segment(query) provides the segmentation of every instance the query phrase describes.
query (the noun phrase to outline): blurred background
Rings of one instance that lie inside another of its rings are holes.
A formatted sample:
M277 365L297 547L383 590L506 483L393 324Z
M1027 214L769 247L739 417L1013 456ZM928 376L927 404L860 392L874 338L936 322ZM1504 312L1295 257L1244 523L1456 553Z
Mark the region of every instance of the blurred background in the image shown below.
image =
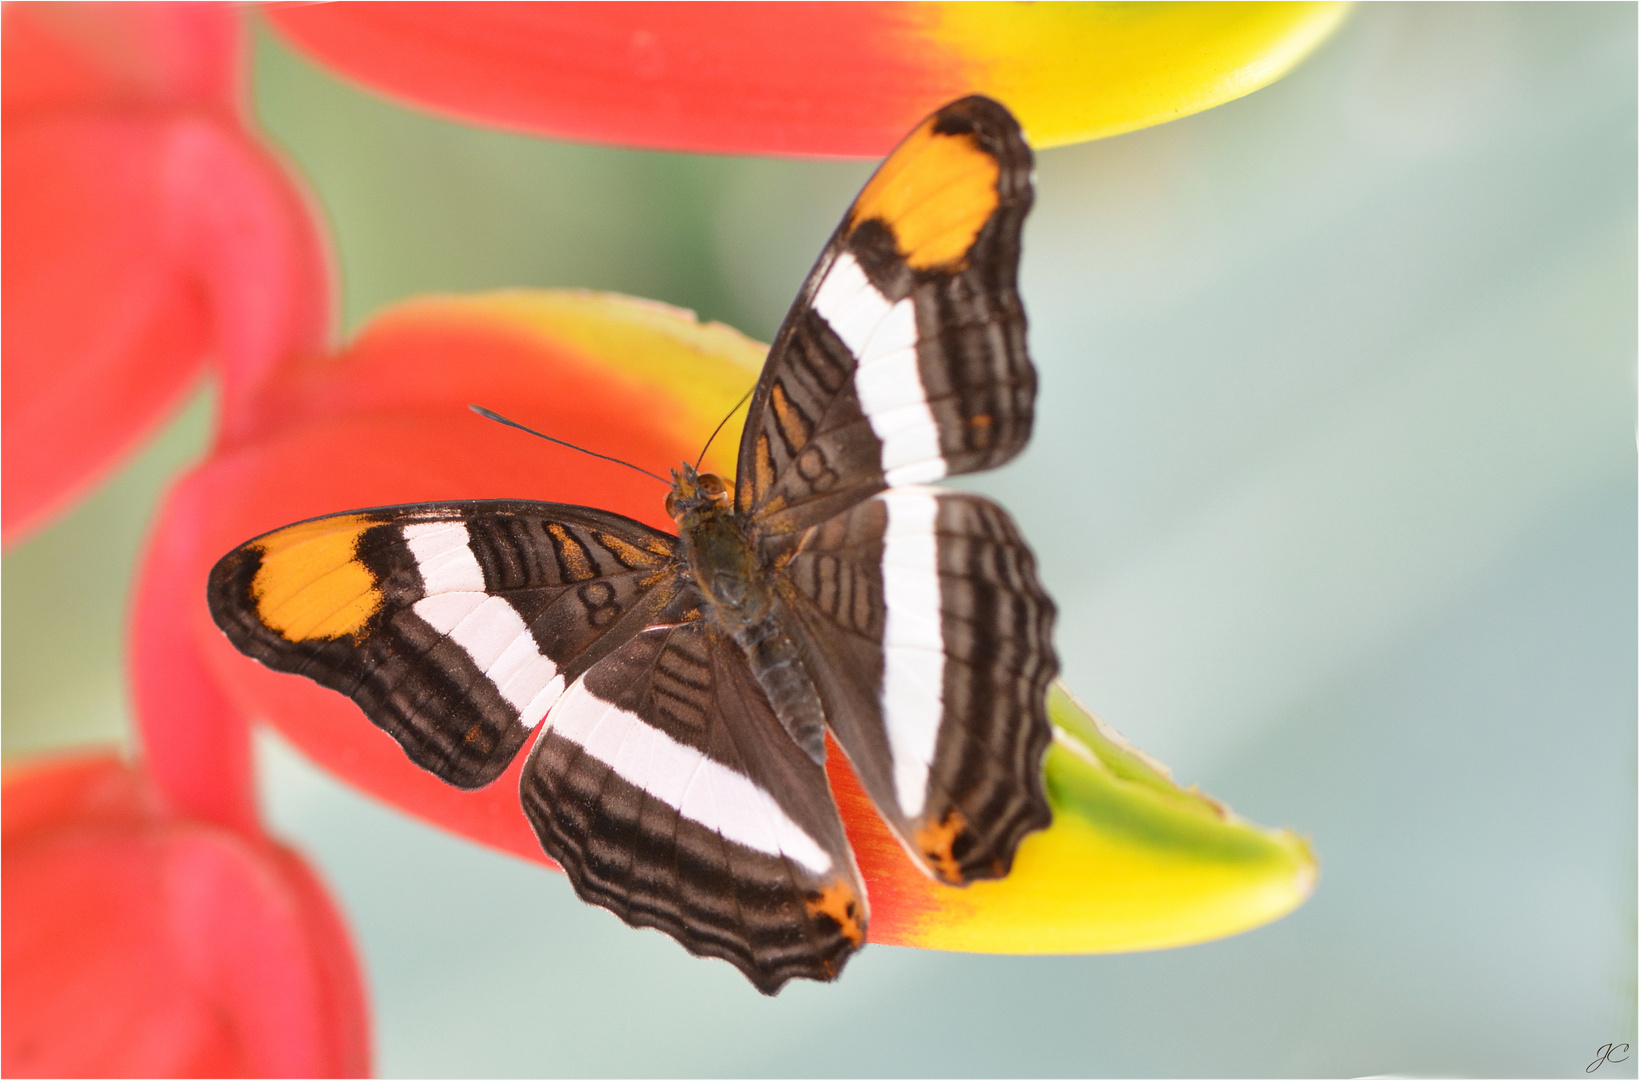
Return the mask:
M1022 280L1042 389L1034 444L1010 467L963 483L1004 500L1033 542L1061 611L1059 641L1068 686L1130 740L1251 819L1311 836L1323 868L1316 896L1283 922L1209 946L1120 956L998 958L869 947L836 986L796 984L765 1000L732 970L577 902L561 876L438 833L340 786L270 735L259 745L267 813L326 871L359 936L376 1011L379 1071L396 1075L1283 1075L1580 1073L1607 1043L1635 1039L1636 576L1635 571L1636 22L1634 5L1362 5L1336 37L1286 79L1236 102L1162 127L1038 155L1038 203L1026 231ZM340 257L346 331L407 294L527 285L607 288L668 301L767 339L870 165L676 155L565 145L449 124L387 104L320 71L262 32L255 48L258 117L323 204ZM107 489L4 560L5 754L129 736L120 667L122 609L141 532L163 480L202 449L209 413L202 398ZM1635 1076L1635 1054L1597 1075Z

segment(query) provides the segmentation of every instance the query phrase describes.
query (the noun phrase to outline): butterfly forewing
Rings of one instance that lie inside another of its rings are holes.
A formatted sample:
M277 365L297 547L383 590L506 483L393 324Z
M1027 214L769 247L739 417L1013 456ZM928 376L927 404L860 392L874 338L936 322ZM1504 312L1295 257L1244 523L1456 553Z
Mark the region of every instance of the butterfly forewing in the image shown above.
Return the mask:
M525 810L547 852L563 866L583 899L607 907L633 925L659 927L696 953L731 960L764 992L772 992L792 976L831 979L865 939L865 897L822 769L788 737L749 672L742 651L705 618L647 630L586 671L555 706L525 768L522 791Z
M996 466L1014 456L1029 439L1036 379L1025 348L1025 318L1016 287L1020 232L1032 199L1030 152L1012 116L996 102L974 96L952 103L928 119L897 148L868 183L816 264L776 340L753 398L740 453L736 503L775 543L893 484L922 482Z
M1020 838L1048 823L1049 811L1042 788L1041 760L1049 739L1044 696L1058 664L1050 638L1055 609L1036 577L1033 558L1005 510L980 496L914 486L888 490L807 531L785 570L790 623L810 657L830 727L884 818L927 871L951 884L1006 875Z
M213 616L237 647L270 667L302 674L352 697L421 766L460 788L479 788L501 774L570 680L648 623L681 589L674 538L619 515L585 508L530 502L480 501L379 508L304 522L250 541L221 560L212 571L207 596Z

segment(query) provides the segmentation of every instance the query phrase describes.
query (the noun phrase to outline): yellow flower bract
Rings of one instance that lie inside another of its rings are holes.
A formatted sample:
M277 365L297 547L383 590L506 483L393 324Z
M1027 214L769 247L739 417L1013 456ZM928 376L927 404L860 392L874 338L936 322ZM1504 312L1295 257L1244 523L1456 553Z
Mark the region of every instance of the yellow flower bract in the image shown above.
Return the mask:
M1056 738L1047 760L1047 789L1055 813L1051 827L1024 840L1008 878L974 883L941 904L924 925L908 935L907 944L955 951L1059 954L1139 951L1204 942L1257 927L1287 914L1310 896L1318 874L1313 856L1303 839L1285 830L1266 830L1234 816L1206 796L1176 787L1163 770L1121 741L1056 684L1048 698Z
M496 320L557 347L568 346L594 366L674 399L678 408L656 420L669 426L683 444L702 440L756 381L769 347L719 322L700 323L693 312L655 301L591 290L536 290L518 289L459 296L423 297L400 306L395 314L439 313ZM713 442L702 467L733 480L744 409L737 411Z
M1018 117L1032 146L1039 149L1114 135L1196 113L1252 92L1278 79L1315 48L1340 24L1349 7L1342 3L1006 3L941 3L927 32L935 46L966 65L966 80L973 89L1005 103Z

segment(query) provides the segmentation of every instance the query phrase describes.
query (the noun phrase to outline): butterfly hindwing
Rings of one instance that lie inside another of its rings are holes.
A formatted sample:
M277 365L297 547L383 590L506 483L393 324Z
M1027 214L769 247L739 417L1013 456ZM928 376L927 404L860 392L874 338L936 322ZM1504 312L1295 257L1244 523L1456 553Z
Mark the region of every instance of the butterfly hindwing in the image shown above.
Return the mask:
M1050 735L1045 709L1046 691L1059 666L1051 641L1054 607L1037 579L1032 555L1006 512L988 499L965 493L910 486L890 489L807 531L786 569L788 621L809 656L830 727L885 820L927 871L950 884L1006 875L1019 840L1051 818L1042 787L1041 763Z
M730 960L769 994L793 976L831 979L865 939L867 917L863 890L822 768L801 751L785 732L750 674L743 651L706 618L649 628L585 672L555 705L524 770L523 805L546 851L564 867L581 898L608 908L633 925L661 928L694 952ZM699 612L683 602L676 613Z
M534 502L476 501L379 508L303 522L259 537L225 556L212 571L207 595L214 619L238 648L274 669L302 674L349 696L421 766L463 789L484 786L503 771L570 680L637 631L680 590L675 538L621 516L591 509Z
M736 505L776 540L836 514L887 485L924 482L999 465L1021 450L1030 435L1036 381L1025 347L1025 319L1016 284L1021 226L1032 201L1032 156L1013 117L995 101L972 96L943 107L906 138L868 182L812 271L775 341L752 400L739 457Z

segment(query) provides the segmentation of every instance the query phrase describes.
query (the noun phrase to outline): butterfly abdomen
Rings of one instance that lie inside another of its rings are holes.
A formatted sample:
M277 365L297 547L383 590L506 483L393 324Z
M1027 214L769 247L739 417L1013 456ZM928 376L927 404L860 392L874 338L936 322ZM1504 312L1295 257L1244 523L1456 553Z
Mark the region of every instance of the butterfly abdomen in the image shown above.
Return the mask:
M756 680L785 729L810 758L823 765L825 757L824 739L825 715L816 686L802 663L797 647L781 629L775 616L771 613L760 620L747 625L736 636L736 641L744 651Z

